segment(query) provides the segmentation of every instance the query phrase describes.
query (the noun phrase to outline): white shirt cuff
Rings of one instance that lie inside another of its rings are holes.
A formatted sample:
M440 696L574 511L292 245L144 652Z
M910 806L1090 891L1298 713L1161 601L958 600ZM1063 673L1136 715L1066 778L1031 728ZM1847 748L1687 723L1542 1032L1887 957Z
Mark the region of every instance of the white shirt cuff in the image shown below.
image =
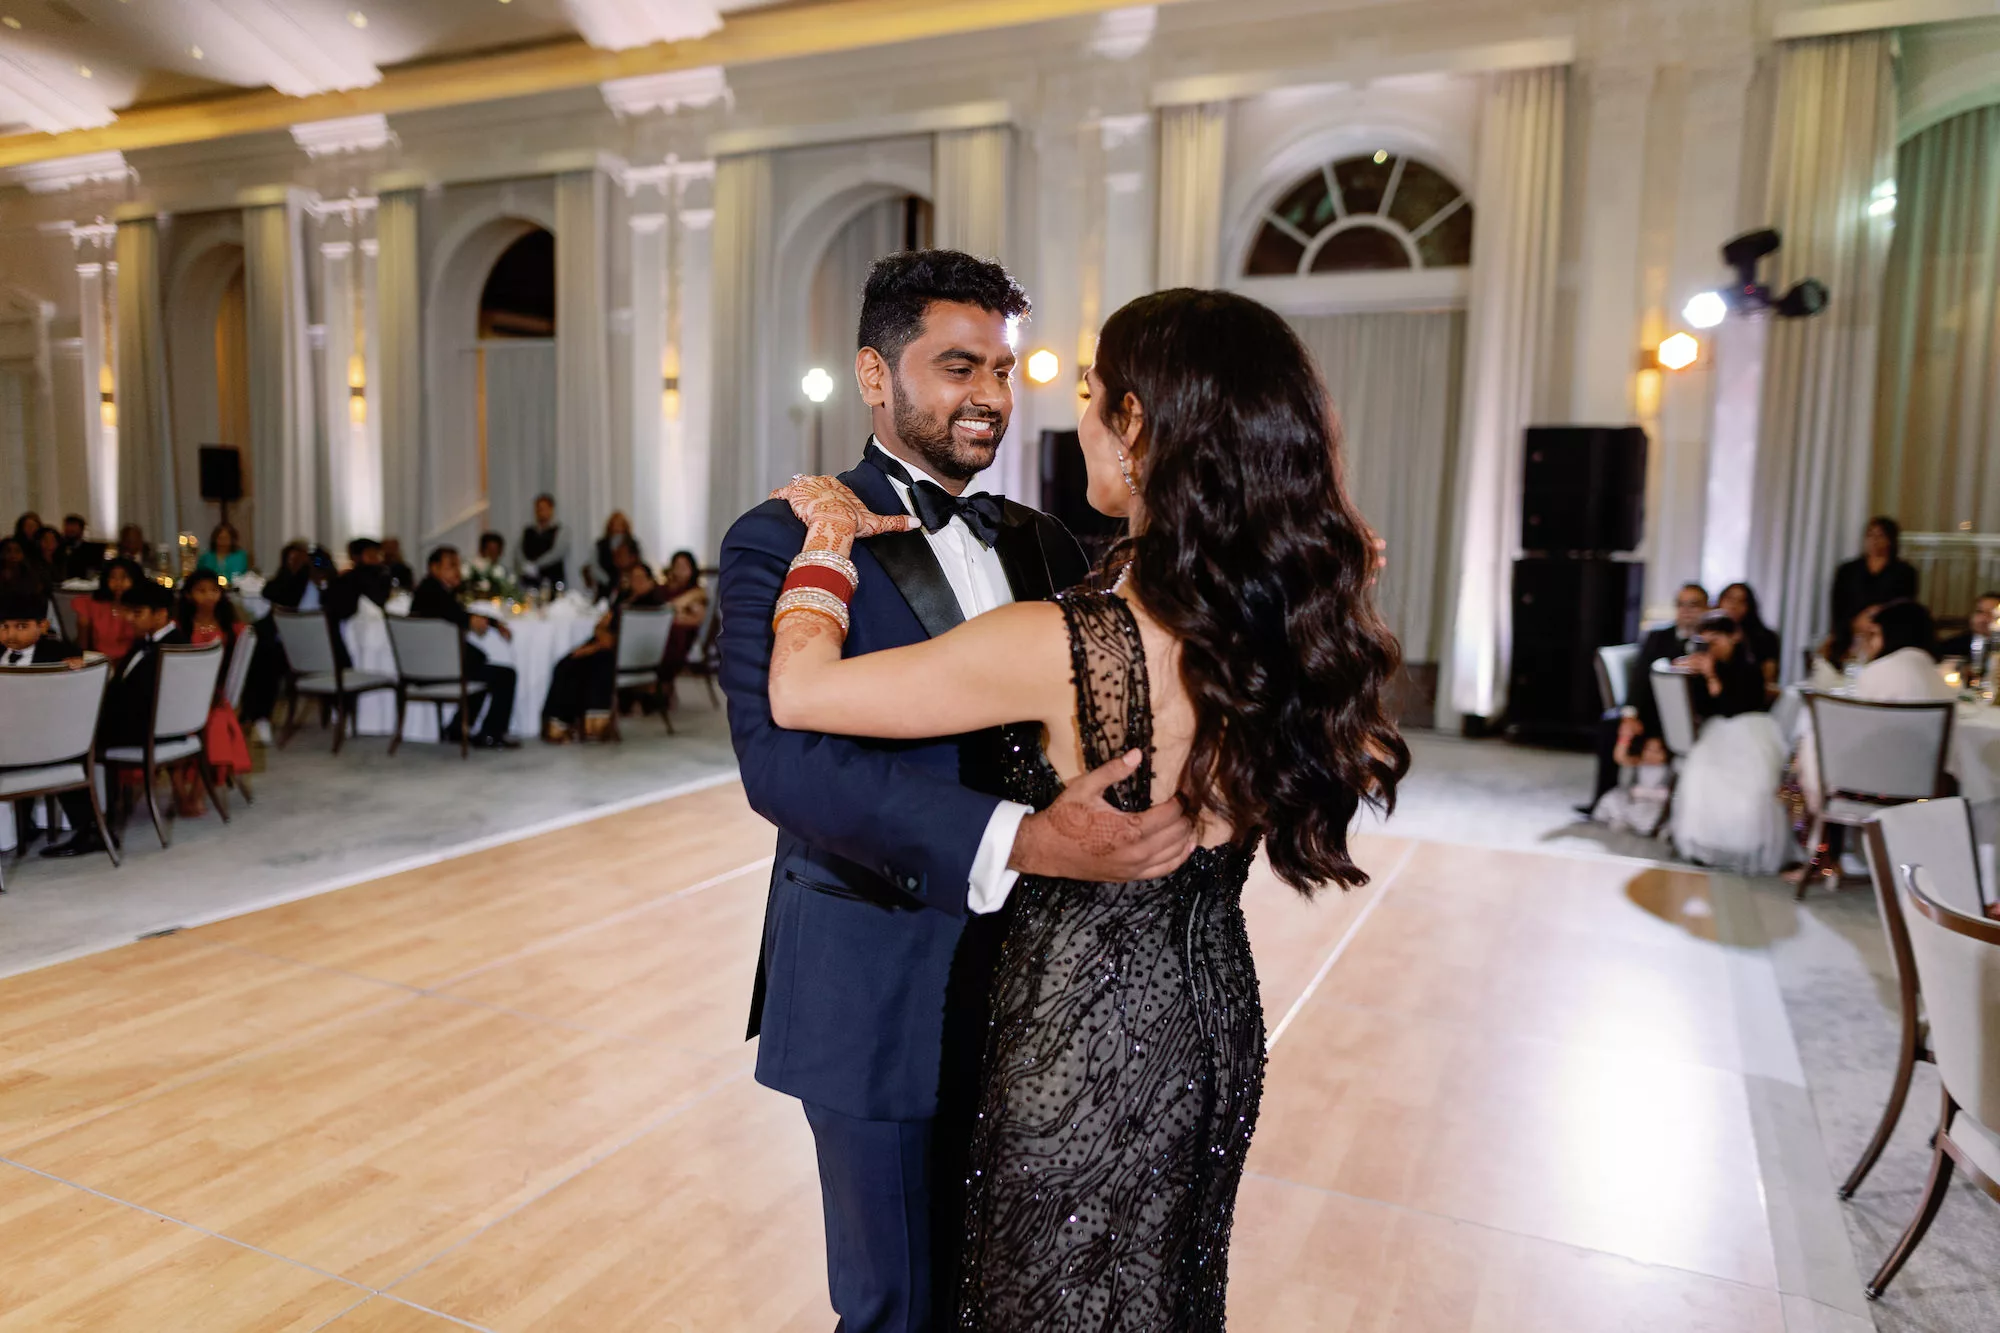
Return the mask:
M1021 822L1034 811L1026 805L1003 801L993 811L972 865L967 903L969 912L976 914L990 914L1004 907L1020 872L1007 867Z

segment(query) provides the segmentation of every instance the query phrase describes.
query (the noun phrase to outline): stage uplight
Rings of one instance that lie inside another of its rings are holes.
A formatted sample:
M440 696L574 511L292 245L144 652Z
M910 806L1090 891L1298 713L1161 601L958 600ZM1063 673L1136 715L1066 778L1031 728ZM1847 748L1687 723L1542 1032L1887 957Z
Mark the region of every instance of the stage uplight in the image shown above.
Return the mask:
M1722 323L1728 312L1727 304L1719 292L1711 290L1698 293L1687 301L1682 312L1689 324L1698 329L1710 329Z

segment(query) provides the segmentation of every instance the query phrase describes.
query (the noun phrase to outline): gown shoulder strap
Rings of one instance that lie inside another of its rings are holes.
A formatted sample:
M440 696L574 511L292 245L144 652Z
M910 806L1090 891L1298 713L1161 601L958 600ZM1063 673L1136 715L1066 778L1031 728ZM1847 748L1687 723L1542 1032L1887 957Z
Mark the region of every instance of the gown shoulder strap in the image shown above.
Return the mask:
M1086 769L1095 768L1136 747L1145 757L1133 775L1111 788L1108 799L1119 809L1134 813L1150 806L1153 771L1153 743L1149 680L1141 635L1131 607L1115 593L1072 589L1055 598L1063 610L1069 635L1078 724Z

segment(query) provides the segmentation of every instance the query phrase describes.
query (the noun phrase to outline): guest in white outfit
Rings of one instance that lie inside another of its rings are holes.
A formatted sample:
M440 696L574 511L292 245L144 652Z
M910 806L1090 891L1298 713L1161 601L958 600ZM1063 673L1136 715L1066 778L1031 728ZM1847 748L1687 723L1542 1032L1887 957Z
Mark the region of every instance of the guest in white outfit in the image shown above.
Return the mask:
M1795 853L1795 842L1778 788L1788 748L1766 705L1762 670L1744 646L1741 627L1726 613L1712 612L1701 621L1696 651L1675 664L1691 674L1693 710L1703 721L1692 751L1683 762L1671 819L1672 839L1679 854L1699 863L1749 875L1774 875Z
M1876 608L1856 635L1856 648L1867 653L1867 660L1854 680L1850 693L1854 698L1882 702L1954 701L1957 692L1944 682L1929 646L1935 641L1934 622L1926 607L1913 601L1898 601ZM1823 801L1814 736L1807 716L1803 715L1795 762L1800 787L1808 810L1817 816Z

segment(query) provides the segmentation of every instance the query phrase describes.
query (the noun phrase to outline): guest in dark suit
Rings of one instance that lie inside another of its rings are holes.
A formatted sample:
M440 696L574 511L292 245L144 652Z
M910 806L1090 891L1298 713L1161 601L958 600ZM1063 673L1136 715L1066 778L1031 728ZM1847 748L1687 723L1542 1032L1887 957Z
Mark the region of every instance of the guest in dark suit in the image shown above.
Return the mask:
M541 494L533 502L534 523L524 529L517 547L518 566L522 584L528 587L562 584L566 581L570 542L565 526L556 522L554 501L551 495Z
M443 545L432 552L427 560L427 574L414 591L409 613L411 617L448 620L466 634L480 634L490 627L506 639L512 639L507 625L468 611L456 596L463 577L457 548ZM487 699L484 718L471 743L482 748L518 748L518 743L507 736L517 688L517 674L512 667L491 663L477 646L466 642L463 647L467 677L487 684ZM446 730L453 740L470 720L456 716Z
M86 519L80 514L70 514L64 517L62 530L65 544L65 577L69 579L96 578L106 559L102 542L88 539Z
M1996 628L2000 628L2000 591L1987 591L1978 596L1970 613L1966 631L1942 642L1936 650L1939 657L1957 657L1965 660L1971 675L1982 678L2000 646L1994 643Z
M1651 668L1654 661L1679 659L1692 650L1699 622L1709 608L1709 597L1703 585L1689 581L1677 591L1675 624L1649 632L1643 639L1626 681L1625 706L1602 713L1598 737L1596 786L1591 801L1574 808L1587 818L1600 798L1618 784L1620 733L1628 736L1627 758L1636 757L1647 740L1660 737L1658 710L1651 683ZM1623 723L1632 718L1640 722L1637 733Z
M99 721L96 743L99 751L116 747L143 747L152 733L160 646L174 631L174 593L153 580L145 578L126 592L120 604L121 612L132 622L134 637L132 648L112 672ZM65 842L42 849L43 857L71 857L104 851L104 844L96 829L88 794L78 789L58 797L74 834Z
M1871 607L1917 597L1918 581L1916 570L1899 556L1900 526L1893 517L1879 516L1871 519L1864 533L1863 554L1838 566L1831 590L1831 623L1837 636L1841 636L1857 615Z
M402 555L399 538L387 537L382 542L384 565L392 588L412 589L416 581L413 570Z
M349 566L329 582L322 596L322 603L333 628L333 644L341 665L347 667L353 665L340 626L356 614L363 600L372 602L379 608L385 608L392 591L391 579L385 561L382 543L368 538L356 538L348 543Z

